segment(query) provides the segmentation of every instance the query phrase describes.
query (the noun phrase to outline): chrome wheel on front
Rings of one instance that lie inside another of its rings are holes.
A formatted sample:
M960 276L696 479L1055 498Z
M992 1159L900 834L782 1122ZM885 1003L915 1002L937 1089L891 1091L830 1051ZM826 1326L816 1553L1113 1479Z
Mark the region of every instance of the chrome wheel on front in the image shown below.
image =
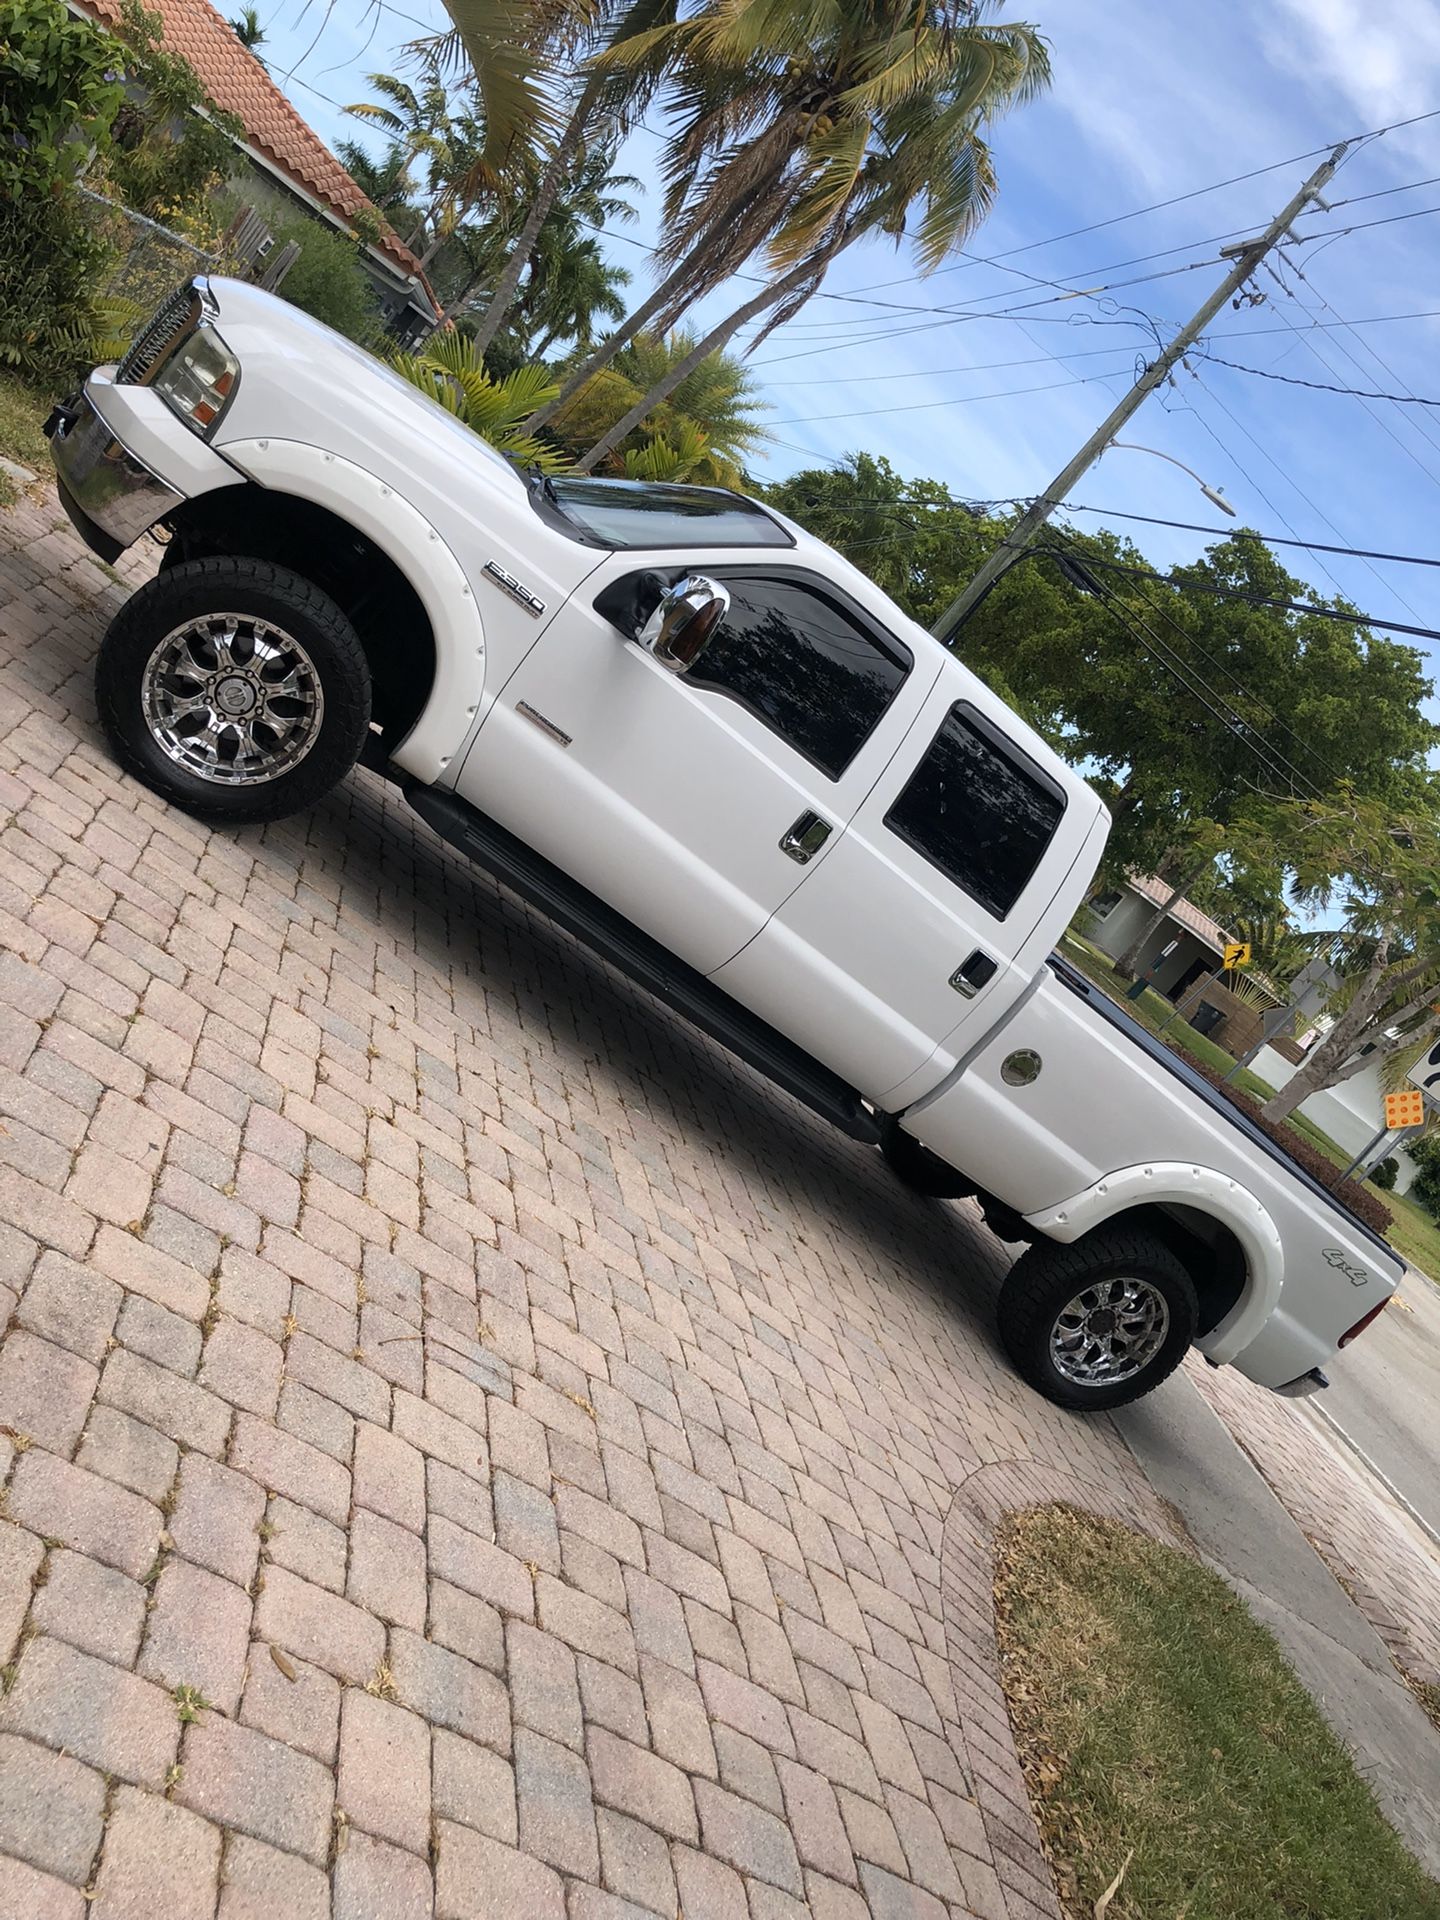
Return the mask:
M141 705L146 727L164 755L196 778L225 787L255 786L276 780L303 760L319 737L324 717L324 695L316 668L307 650L286 630L254 615L219 612L193 619L167 633L152 652L142 674Z
M1056 1371L1068 1381L1083 1387L1107 1387L1134 1377L1153 1361L1164 1345L1170 1328L1170 1309L1164 1294L1147 1280L1118 1276L1096 1281L1073 1296L1054 1319L1049 1338L1050 1359Z

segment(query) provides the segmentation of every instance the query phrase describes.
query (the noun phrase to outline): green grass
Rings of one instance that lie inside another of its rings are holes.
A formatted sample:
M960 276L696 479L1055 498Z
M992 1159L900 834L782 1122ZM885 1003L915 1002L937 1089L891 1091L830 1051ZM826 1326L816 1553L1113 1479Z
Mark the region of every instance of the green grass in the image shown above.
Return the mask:
M1393 1192L1384 1192L1381 1197L1394 1216L1387 1238L1405 1260L1433 1279L1440 1280L1440 1224L1416 1202Z
M998 1545L996 1596L1002 1670L1022 1760L1067 1915L1092 1920L1095 1904L1130 1855L1123 1882L1107 1910L1112 1920L1440 1920L1440 1886L1428 1879L1384 1820L1369 1789L1269 1634L1224 1583L1198 1560L1091 1516L1054 1506L1010 1517Z
M0 454L18 462L41 474L49 472L48 448L41 429L53 402L53 396L27 384L10 371L0 369ZM8 504L17 496L13 483L0 475L0 505Z

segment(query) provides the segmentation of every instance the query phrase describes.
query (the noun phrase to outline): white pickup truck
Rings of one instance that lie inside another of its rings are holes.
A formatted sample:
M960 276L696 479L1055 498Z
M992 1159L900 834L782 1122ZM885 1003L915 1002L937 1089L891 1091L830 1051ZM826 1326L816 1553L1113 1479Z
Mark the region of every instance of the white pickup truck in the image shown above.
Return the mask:
M523 473L378 361L278 299L239 282L200 278L169 299L117 366L100 367L49 423L62 500L91 547L110 560L147 532L165 543L160 573L123 606L102 643L96 677L101 718L123 767L176 804L213 823L267 821L310 805L361 761L392 778L431 827L787 1092L885 1155L901 1177L934 1197L974 1196L1004 1239L1028 1242L999 1298L1000 1333L1014 1364L1041 1393L1070 1408L1109 1409L1151 1390L1191 1347L1273 1389L1299 1395L1325 1384L1321 1366L1381 1310L1404 1271L1395 1254L1253 1125L1053 953L1100 860L1109 818L1095 793L951 654L841 557L762 504L725 490Z

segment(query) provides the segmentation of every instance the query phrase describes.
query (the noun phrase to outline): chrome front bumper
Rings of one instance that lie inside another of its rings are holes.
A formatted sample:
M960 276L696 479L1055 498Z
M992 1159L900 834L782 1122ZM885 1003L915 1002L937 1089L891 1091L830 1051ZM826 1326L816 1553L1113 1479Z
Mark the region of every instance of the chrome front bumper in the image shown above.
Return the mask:
M101 558L111 562L153 524L179 504L183 496L161 480L118 440L86 395L56 407L46 423L61 501L78 532Z

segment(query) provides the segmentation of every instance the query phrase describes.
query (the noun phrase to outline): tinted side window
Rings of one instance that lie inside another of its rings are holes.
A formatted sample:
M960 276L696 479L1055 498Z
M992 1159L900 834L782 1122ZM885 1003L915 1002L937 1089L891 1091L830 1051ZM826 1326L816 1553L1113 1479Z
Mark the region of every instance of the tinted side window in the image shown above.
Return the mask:
M838 778L874 727L907 675L913 659L902 643L869 630L827 595L785 578L726 575L723 580L731 594L731 606L723 626L687 677L688 684L716 689L736 699L830 778Z
M888 827L999 920L1007 915L1034 873L1064 812L1065 797L1058 784L973 708L961 703L952 708L931 746L885 818Z

